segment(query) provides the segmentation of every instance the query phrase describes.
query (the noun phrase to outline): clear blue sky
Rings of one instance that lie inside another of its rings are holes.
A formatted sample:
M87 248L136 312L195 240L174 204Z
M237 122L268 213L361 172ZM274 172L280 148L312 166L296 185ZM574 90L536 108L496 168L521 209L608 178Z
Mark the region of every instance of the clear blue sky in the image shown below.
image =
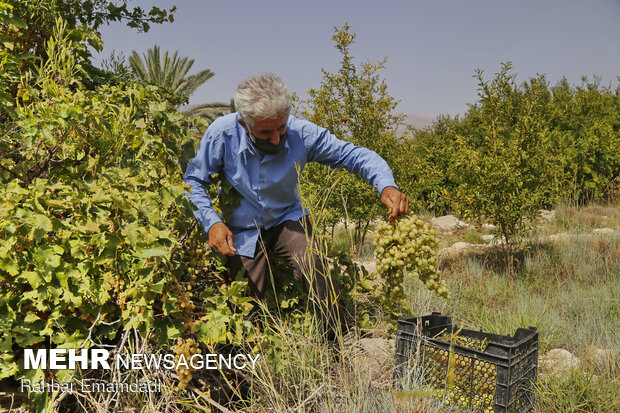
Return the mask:
M238 83L250 74L271 71L283 78L291 90L303 96L310 87L320 87L323 68L329 71L337 70L340 58L331 38L335 26L341 27L346 21L358 36L351 52L357 63L388 58L386 69L382 73L392 95L401 101L398 111L429 117L445 114L463 114L467 109L466 104L476 102L476 81L472 76L476 68L482 68L489 79L504 61L511 61L519 83L544 72L552 85L564 76L573 84L580 83L582 76L601 75L603 84L616 86L620 68L620 0L523 0L519 1L489 0L385 0L317 0L307 1L287 0L234 1L184 0L135 0L129 4L149 9L153 5L163 8L177 7L174 23L153 26L148 33L139 33L119 22L101 28L105 48L97 58L98 63L113 50L129 55L133 49L142 53L154 45L196 59L191 73L207 68L216 74L193 95L191 103L229 101Z

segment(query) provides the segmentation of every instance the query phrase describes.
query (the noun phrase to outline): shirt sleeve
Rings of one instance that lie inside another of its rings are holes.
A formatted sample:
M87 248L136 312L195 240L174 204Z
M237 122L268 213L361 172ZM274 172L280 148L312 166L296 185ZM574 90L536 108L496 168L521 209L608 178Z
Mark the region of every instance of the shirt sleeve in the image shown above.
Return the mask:
M335 168L345 167L350 173L355 173L377 189L380 195L385 187L392 186L398 188L394 180L392 172L386 161L375 152L371 150L337 138L326 129L308 122L302 128L308 154L308 160L317 162Z
M210 182L209 177L214 173L219 172L223 163L224 151L224 146L222 136L214 136L207 130L201 141L196 155L189 163L183 179L186 184L190 189L184 193L198 209L194 211L194 215L200 223L206 233L216 223L222 221L213 208L211 199L207 194L206 187Z

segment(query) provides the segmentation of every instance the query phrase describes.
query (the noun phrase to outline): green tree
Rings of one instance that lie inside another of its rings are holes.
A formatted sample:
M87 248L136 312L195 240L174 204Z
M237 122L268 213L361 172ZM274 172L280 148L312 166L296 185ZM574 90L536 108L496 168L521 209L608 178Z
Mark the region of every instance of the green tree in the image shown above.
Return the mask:
M583 77L581 86L571 87L565 78L552 88L553 97L550 107L550 121L556 146L565 160L565 181L564 185L566 196L580 203L602 198L614 190L614 185L619 185L618 178L620 174L620 85L613 91L610 87L601 86L600 79L596 78L591 82Z
M167 11L153 6L148 12L140 7L129 8L128 4L131 0L112 1L108 0L8 0L6 4L12 7L16 18L24 22L23 30L17 33L18 54L31 54L44 58L46 50L45 44L54 32L58 18L62 19L69 31L76 29L87 35L88 44L96 50L101 50L102 44L97 29L103 24L118 21L124 21L129 26L145 32L149 30L151 24L157 24L174 21L175 6ZM90 56L90 52L86 49L81 52L86 61Z
M453 209L448 194L455 189L455 183L451 176L447 173L451 163L454 142L456 138L456 131L462 122L458 117L440 116L435 121L432 127L423 130L412 128L411 132L412 138L404 139L398 149L394 163L398 166L396 173L403 192L410 196L411 208L431 211L438 215L444 215Z
M356 67L350 52L350 47L354 43L356 35L350 32L350 26L346 24L341 28L335 28L335 33L332 37L342 57L337 73L329 73L323 69L323 80L319 89L309 89L309 99L303 103L303 115L310 120L328 129L341 139L346 140L375 151L390 163L396 175L399 166L391 162L402 140L396 135L396 128L403 118L393 113L398 102L389 95L386 83L380 78L379 73L384 67L386 59L373 64L369 62ZM318 192L327 182L336 181L337 185L333 194L327 204L329 224L334 224L341 217L345 217L345 226L352 220L354 227L354 244L359 251L371 221L384 211L378 197L377 191L360 178L349 174L345 171L332 172L329 168L319 165L311 164L306 167L301 181L306 192Z
M556 198L562 177L561 162L553 148L547 113L549 108L550 95L545 78L541 75L520 87L515 84L515 75L509 73L511 68L510 63L504 63L500 72L490 81L484 81L482 71L477 71L479 102L471 106L456 135L449 172L457 186L452 194L454 206L463 216L490 219L496 224L505 241L502 245L505 253L507 274L512 274L514 257L513 253L515 243L536 217L538 209Z
M152 49L149 48L142 58L137 51L133 51L129 59L129 65L138 78L144 82L151 83L169 90L175 93L190 95L201 85L214 76L214 73L207 69L201 71L195 74L188 76L187 75L194 63L194 60L187 57L178 57L178 50L170 57L167 51L161 56L159 46L155 45Z
M138 7L128 8L129 1L89 0L8 0L0 2L0 51L3 55L1 60L2 82L12 79L1 92L5 95L0 96L0 120L5 121L13 114L12 103L20 92L16 79L37 69L39 61L44 61L48 58L46 43L55 31L57 19L61 19L73 41L74 53L79 60L83 69L78 75L86 88L93 88L98 85L110 83L110 77L91 64L91 50L100 51L103 44L97 31L99 26L115 21L124 21L130 26L146 32L152 23L173 22L174 7L167 11L154 7L148 12Z
M45 52L45 43L54 33L57 18L62 18L69 30L82 26L96 31L101 25L117 21L125 22L129 26L145 32L149 30L151 24L158 24L166 22L173 22L176 6L167 11L154 6L148 11L138 7L132 8L128 6L131 0L112 1L108 0L8 0L7 3L13 6L18 16L28 24L27 34L23 39L22 48L42 57Z
M164 88L178 95L185 95L188 99L195 91L199 87L212 77L214 73L208 69L203 70L191 75L187 75L195 60L187 57L179 57L176 50L171 57L167 51L161 55L159 46L155 45L152 49L148 49L142 58L135 50L129 58L129 64L134 74L141 80ZM190 107L185 112L191 116L200 116L210 120L229 112L232 106L222 103L208 103Z

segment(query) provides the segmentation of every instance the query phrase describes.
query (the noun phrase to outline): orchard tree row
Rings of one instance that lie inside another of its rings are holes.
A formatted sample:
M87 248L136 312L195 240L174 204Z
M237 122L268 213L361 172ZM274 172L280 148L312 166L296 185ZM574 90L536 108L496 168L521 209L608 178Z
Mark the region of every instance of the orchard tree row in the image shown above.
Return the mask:
M580 203L617 197L620 191L620 85L612 86L585 79L575 87L564 79L552 87L542 74L519 84L509 62L502 64L499 71L490 80L480 71L476 72L478 99L462 117L441 116L425 130L410 128L400 135L397 128L403 119L396 114L397 101L390 96L379 74L386 61L355 66L349 50L356 37L346 24L332 37L343 58L337 73L324 72L321 88L309 90L309 98L298 105L299 111L311 120L330 129L340 137L374 150L387 160L393 170L397 183L411 198L415 209L431 211L438 215L453 211L465 218L475 218L496 224L499 233L509 240L515 240L524 233L539 209L569 200ZM322 166L314 165L307 168L303 188L310 192L316 191L328 182L334 182L333 195L327 202L326 226L333 225L346 216L354 226L354 245L360 249L370 222L382 212L375 191L361 180L340 171L335 173Z

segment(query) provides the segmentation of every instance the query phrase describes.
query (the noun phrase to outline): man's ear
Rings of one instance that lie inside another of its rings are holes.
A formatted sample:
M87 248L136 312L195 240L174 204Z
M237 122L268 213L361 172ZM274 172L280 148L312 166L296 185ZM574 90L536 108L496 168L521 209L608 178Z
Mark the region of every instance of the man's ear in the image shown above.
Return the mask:
M249 136L249 130L246 123L245 122L241 117L239 117L238 122L244 129L247 135L248 134Z

